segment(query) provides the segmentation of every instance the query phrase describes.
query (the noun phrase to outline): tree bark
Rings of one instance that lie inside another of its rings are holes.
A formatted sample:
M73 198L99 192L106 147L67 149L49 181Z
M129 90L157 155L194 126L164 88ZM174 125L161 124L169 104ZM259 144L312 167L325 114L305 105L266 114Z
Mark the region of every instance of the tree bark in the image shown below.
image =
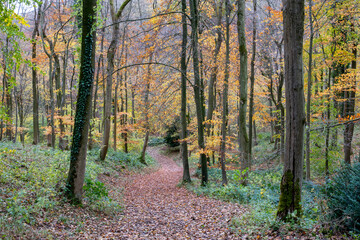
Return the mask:
M33 63L32 70L32 82L33 104L33 144L36 145L38 144L40 140L39 119L39 101L38 82L37 77L36 62L37 52L36 54L37 48L37 43L36 38L39 34L39 28L41 5L39 5L36 14L34 25L34 27L31 40L32 42L32 65Z
M245 26L245 0L238 0L237 3L238 7L237 16L237 26L239 47L240 57L240 67L239 84L240 88L239 91L240 98L239 109L239 137L238 135L241 166L242 170L248 169L250 168L249 157L249 141L247 132L246 127L246 119L247 97L247 80L248 76L247 69L247 51L246 47ZM246 184L246 179L248 174L247 170L244 179L243 184Z
M256 20L256 16L257 0L253 0L253 26L252 47L252 56L250 66L251 66L250 75L250 93L249 114L249 169L251 169L252 160L252 156L253 136L253 123L254 103L254 94L255 74L255 69L256 49L256 24L257 24Z
M226 38L225 45L226 43L225 64L224 86L223 95L223 103L222 120L221 131L222 133L220 151L220 158L222 177L222 184L223 186L227 185L228 181L227 182L226 167L225 163L226 159L226 135L227 131L228 111L228 85L229 79L230 57L230 20L231 6L229 0L225 0L226 16Z
M81 203L85 173L89 125L91 113L92 95L95 61L95 52L96 34L93 27L96 20L96 14L95 10L96 6L96 0L83 0L83 13L81 47L81 63L80 72L79 89L76 107L75 122L71 149L70 162L70 166L67 180L66 189L67 196L74 203Z
M149 64L148 66L146 80L146 84L144 98L144 104L145 110L144 108L145 120L145 137L142 152L140 158L140 162L146 165L146 151L148 143L150 130L149 119L149 102L150 86L151 80L150 82L151 74L151 68ZM149 58L149 62L152 62L153 54L153 52L151 52Z
M310 32L309 53L308 74L308 82L307 97L306 118L307 127L306 136L306 180L310 182L310 142L311 114L311 110L310 105L311 105L312 83L312 61L313 43L313 39L314 35L313 31L312 12L312 0L309 0L309 18Z
M191 182L188 158L188 149L186 140L187 136L187 132L186 109L186 105L187 99L186 94L186 74L187 70L186 59L186 51L188 34L187 32L186 9L186 0L181 0L182 8L182 35L181 58L181 115L180 113L181 119L181 152L183 167L183 182Z
M346 102L344 103L344 107L345 117L349 119L355 115L356 85L356 68L357 50L357 46L354 42L353 50L352 48L353 59L351 63L351 67L353 76L351 76L349 86L350 84L349 89L345 92L346 96ZM352 142L354 130L354 123L352 122L345 125L344 134L344 159L345 163L350 164L351 164L351 160ZM355 30L353 24L352 25L352 33L355 34Z
M218 69L218 57L221 47L222 41L223 41L221 28L220 28L222 21L222 12L223 0L219 3L218 9L215 2L214 6L217 16L217 22L216 27L217 25L216 31L215 46L213 60L213 67L212 65L211 70L210 77L208 87L208 101L207 114L206 118L207 122L206 125L207 135L210 136L211 122L213 115L214 110L215 108L216 100L215 84L216 84Z
M304 0L284 0L284 10L283 14L284 32L284 46L285 74L286 118L286 137L284 165L284 170L280 188L281 192L277 214L278 219L287 220L292 218L290 214L296 211L296 218L302 216L301 199L301 195L303 172L303 160L304 126L305 122L304 101L303 64L302 58L303 46L304 22Z
M198 144L200 151L201 175L201 184L202 186L206 185L208 181L207 160L205 152L205 141L204 137L203 116L203 108L201 98L201 85L199 67L198 31L199 14L198 11L197 0L189 0L190 7L191 23L192 31L191 35L192 39L191 43L193 51L193 60L194 82L194 97L196 108L197 119L198 129Z
M122 4L117 12L115 12L113 0L110 0L110 8L112 19L113 24L114 22L113 29L112 39L110 45L108 49L107 56L108 65L107 70L106 89L106 93L104 99L104 103L105 107L104 112L104 128L102 146L100 154L100 160L104 160L107 154L108 149L109 145L110 133L111 104L112 94L112 82L114 67L114 59L118 44L119 36L120 34L119 29L119 25L118 21L120 18L125 7L132 0L126 0Z

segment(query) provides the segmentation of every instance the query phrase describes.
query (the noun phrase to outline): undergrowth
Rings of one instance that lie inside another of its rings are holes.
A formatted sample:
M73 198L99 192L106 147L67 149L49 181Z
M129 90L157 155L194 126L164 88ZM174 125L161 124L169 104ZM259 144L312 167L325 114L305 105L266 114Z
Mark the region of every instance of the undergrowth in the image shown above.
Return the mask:
M209 171L209 183L204 187L200 187L197 183L186 186L199 195L204 195L223 200L247 205L248 211L241 216L232 219L232 227L240 233L245 233L250 235L255 234L264 234L268 231L282 231L285 233L291 230L312 229L316 223L320 220L321 215L320 213L323 206L320 196L321 186L307 182L303 183L302 203L303 211L303 219L298 223L280 223L275 218L279 200L280 190L280 184L282 173L280 168L268 170L256 170L249 173L247 186L241 185L242 177L242 173L238 170L228 170L227 174L229 182L226 186L221 186L221 170L217 168L211 168Z
M63 193L66 181L69 165L69 160L70 152L39 146L26 146L24 147L19 144L4 142L0 142L0 239L7 239L16 236L27 235L29 230L33 226L39 223L39 218L44 224L49 220L51 215L69 205ZM137 158L139 154L116 152L110 151L106 160L102 162L98 161L99 152L97 148L88 152L83 199L83 208L106 214L115 214L123 209L117 201L113 201L109 196L109 189L97 178L101 174L106 174L111 175L116 171L125 168L133 170L144 168ZM147 157L148 166L154 164L154 159ZM59 217L60 221L68 221L66 217ZM82 225L80 220L74 224ZM45 234L39 233L40 236L48 236Z

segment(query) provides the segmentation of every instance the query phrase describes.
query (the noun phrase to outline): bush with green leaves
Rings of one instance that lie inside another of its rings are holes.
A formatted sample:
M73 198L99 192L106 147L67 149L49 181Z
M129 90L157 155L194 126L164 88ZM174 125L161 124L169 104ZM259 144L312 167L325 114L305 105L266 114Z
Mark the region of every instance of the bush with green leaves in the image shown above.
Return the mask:
M170 147L176 147L180 145L179 141L180 139L179 131L180 127L178 126L179 124L179 120L175 120L175 122L171 125L167 127L167 129L166 134L164 138L164 142Z
M114 151L110 150L107 156L107 162L114 164L118 166L122 166L124 168L128 168L133 170L137 169L141 169L147 166L156 164L155 163L155 159L151 158L147 153L145 157L147 165L144 165L144 164L140 162L140 155L141 154L132 152L128 153L118 151Z
M153 137L152 139L151 137L148 143L148 146L158 146L165 143L165 142L164 138L158 137Z
M327 199L327 205L329 212L328 216L333 223L337 223L337 226L345 228L360 233L360 163L358 162L353 165L354 166L346 165L344 166L336 173L332 179L328 180L324 187L323 191Z

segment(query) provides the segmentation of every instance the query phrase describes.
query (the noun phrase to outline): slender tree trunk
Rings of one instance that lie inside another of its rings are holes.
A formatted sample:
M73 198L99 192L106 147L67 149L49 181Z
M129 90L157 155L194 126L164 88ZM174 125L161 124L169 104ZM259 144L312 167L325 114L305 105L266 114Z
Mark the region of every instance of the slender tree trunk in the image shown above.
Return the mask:
M230 56L230 20L231 6L229 0L225 0L226 16L226 42L225 71L224 81L223 100L222 125L221 128L222 135L221 139L220 154L221 154L220 158L222 177L222 186L227 185L226 164L225 166L226 156L226 135L227 131L228 111L228 86L229 78Z
M329 70L328 75L329 73L327 85L329 93L327 99L327 121L326 125L327 125L326 129L325 148L325 174L328 175L329 175L329 151L330 143L329 145L330 137L330 128L331 110L331 99L330 95L331 89L331 76L332 70L330 67Z
M183 182L191 182L188 158L188 149L186 140L187 136L187 131L186 110L186 104L187 100L186 93L187 88L186 87L186 74L187 70L186 59L186 51L188 34L187 32L186 9L186 0L181 0L182 6L182 38L181 61L181 115L181 152L183 167Z
M135 90L133 86L131 88L131 107L132 113L131 120L131 124L135 124L136 123L135 110Z
M292 218L290 214L296 211L296 218L302 216L301 199L301 195L303 172L303 157L304 153L303 148L305 116L304 108L303 63L302 59L303 45L304 23L304 0L284 0L284 7L283 17L284 27L285 79L286 113L286 140L284 166L284 170L280 188L281 192L277 214L278 219L287 220Z
M306 120L307 124L306 139L306 180L310 182L310 151L311 153L310 146L310 138L311 118L310 120L311 114L311 110L310 105L311 105L312 83L312 62L313 40L314 35L313 31L312 12L312 0L309 0L309 14L310 34L309 53L308 74L308 80L307 99Z
M246 128L246 119L247 97L247 80L248 76L247 69L247 51L246 47L245 26L245 0L238 0L237 3L238 7L237 16L237 26L239 47L240 57L240 66L239 85L240 87L239 92L240 96L239 111L239 149L241 162L241 166L242 170L248 169L250 168L249 157L249 141ZM249 171L246 171L243 184L246 184L246 179Z
M39 5L36 14L35 22L34 23L34 27L31 40L32 42L32 65L33 63L32 70L32 82L33 104L33 144L36 145L38 144L40 140L39 119L39 98L38 85L37 74L36 65L36 61L37 53L36 55L37 47L37 43L36 38L39 34L39 28L41 5Z
M95 77L96 80L94 94L92 119L93 120L90 124L89 135L89 149L92 149L92 146L95 140L93 138L93 134L92 134L95 129L95 124L94 120L96 119L96 114L98 110L96 106L97 106L98 93L99 85L100 73L101 69L101 65L103 58L104 37L105 35L105 28L103 28L102 31L101 39L100 44L100 54L97 65L96 78Z
M353 59L351 63L351 67L353 76L351 77L349 85L350 85L349 90L346 91L347 99L346 97L346 102L344 103L345 107L344 112L345 110L345 117L350 118L354 116L355 115L356 85L356 68L357 50L357 46L354 44L352 52L353 54ZM354 123L352 122L345 125L344 134L344 157L345 163L350 164L351 164L352 141L353 137L354 127ZM353 34L354 34L355 30L352 30Z
M210 77L208 87L208 103L206 121L207 119L206 127L207 131L207 135L210 136L211 128L211 122L216 103L215 99L216 97L215 86L217 78L218 70L218 57L221 47L222 41L223 41L221 28L220 28L222 21L222 12L223 0L219 3L218 9L214 3L217 16L217 17L215 45L213 60L213 67L212 65L211 70Z
M193 60L194 82L194 96L196 108L198 129L198 145L201 152L200 154L201 172L201 182L202 186L206 185L208 181L207 160L205 152L204 154L205 148L204 130L203 123L203 108L201 98L201 82L199 68L198 30L198 25L199 19L197 1L195 0L189 0L190 6L191 22L192 32L192 39L191 43L193 51Z
M119 76L119 72L117 72L117 82L115 88L114 98L113 105L113 113L114 117L113 122L113 148L115 152L117 149L117 118L118 110L117 112L118 106L118 97L119 81L121 81L122 76Z
M145 156L148 143L150 130L149 119L149 102L150 86L151 80L150 82L151 74L151 68L149 64L147 73L146 82L145 92L144 99L144 104L145 110L144 108L145 118L145 132L146 130L145 137L142 152L140 158L140 162L146 165L146 160ZM153 52L151 52L149 58L149 62L152 62Z
M128 81L127 76L127 71L125 71L125 77L124 81L125 91L125 108L124 121L123 137L124 143L124 152L127 153L129 152L128 147L128 91L127 86L128 88L127 81ZM126 53L126 57L127 59L127 55Z
M10 37L6 36L6 43L3 61L4 61L3 68L4 66L4 73L3 78L5 97L5 103L6 123L6 127L5 134L6 138L8 141L12 141L13 137L12 130L12 118L13 112L12 101L13 103L11 91L12 93L12 85L10 81L10 74L11 70L8 69L8 61L9 55L8 57L9 51L9 38Z
M255 68L256 48L256 23L257 25L256 17L257 11L256 13L257 4L257 0L253 0L253 11L254 9L253 16L253 26L252 47L252 57L250 65L251 66L250 75L250 93L249 114L249 169L251 169L252 160L252 156L253 136L253 123L254 103L254 94L255 74Z
M107 54L107 62L108 64L107 69L106 88L104 98L104 126L102 146L100 154L100 160L104 160L107 154L108 148L109 147L111 120L110 122L111 114L112 91L112 86L114 66L114 59L117 47L119 36L119 25L114 23L113 28L113 33L112 38Z
M81 61L79 87L76 110L75 121L71 150L70 161L70 166L67 180L66 189L67 196L75 203L81 203L85 173L89 124L90 123L92 96L95 61L95 51L96 35L93 27L96 20L96 15L95 11L96 7L96 0L83 0L83 12L81 50Z
M126 6L131 0L125 0L122 4L116 13L115 10L113 0L110 0L110 8L112 19L113 24L114 22L113 29L112 40L111 40L109 48L108 47L107 58L108 64L107 69L106 92L104 99L104 103L105 107L104 112L104 130L103 137L102 146L100 154L100 160L104 160L107 154L108 149L109 145L110 135L111 102L112 96L112 83L114 67L114 59L116 52L120 33L119 30L119 25L118 21L120 18L123 11Z

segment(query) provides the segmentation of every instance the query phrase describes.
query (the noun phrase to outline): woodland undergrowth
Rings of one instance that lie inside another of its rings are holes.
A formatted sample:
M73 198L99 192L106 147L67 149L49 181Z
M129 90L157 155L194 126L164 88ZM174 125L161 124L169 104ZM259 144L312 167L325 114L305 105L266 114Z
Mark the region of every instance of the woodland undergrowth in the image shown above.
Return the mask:
M137 171L145 167L138 159L138 154L134 152L128 153L110 151L108 157L102 162L98 161L98 155L99 149L88 150L83 201L81 206L73 206L69 204L63 193L69 166L69 151L63 151L42 146L27 146L6 142L0 142L0 239L24 236L38 238L52 236L46 229L60 225L69 227L69 231L75 225L76 231L80 231L87 217L92 218L99 215L115 215L122 211L121 198L121 189L111 187L100 180L102 175L117 177L123 171ZM82 211L83 216L70 216L64 213ZM152 166L155 162L151 157L147 156L148 166Z

